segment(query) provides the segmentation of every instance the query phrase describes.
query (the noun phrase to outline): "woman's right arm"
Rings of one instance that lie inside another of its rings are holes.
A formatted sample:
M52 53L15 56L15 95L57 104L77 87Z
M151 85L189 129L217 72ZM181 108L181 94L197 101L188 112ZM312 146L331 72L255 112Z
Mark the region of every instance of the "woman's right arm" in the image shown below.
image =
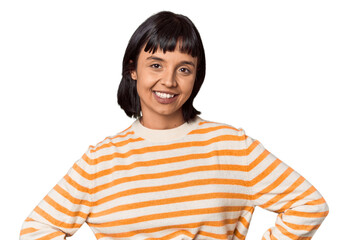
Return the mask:
M20 240L49 239L62 240L69 236L73 235L82 225L86 220L93 204L91 189L93 188L93 167L90 161L91 157L90 149L78 160L68 172L55 186L35 208L24 222L20 234Z

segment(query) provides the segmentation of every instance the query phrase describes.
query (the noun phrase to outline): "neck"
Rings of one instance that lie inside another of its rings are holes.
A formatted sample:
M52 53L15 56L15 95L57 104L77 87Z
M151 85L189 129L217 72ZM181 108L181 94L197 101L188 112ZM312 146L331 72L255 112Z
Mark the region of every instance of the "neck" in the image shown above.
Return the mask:
M183 118L182 114L174 116L168 116L162 117L164 116L156 117L146 118L146 116L142 116L140 120L140 123L144 126L151 129L155 129L159 130L175 128L181 125L185 122Z

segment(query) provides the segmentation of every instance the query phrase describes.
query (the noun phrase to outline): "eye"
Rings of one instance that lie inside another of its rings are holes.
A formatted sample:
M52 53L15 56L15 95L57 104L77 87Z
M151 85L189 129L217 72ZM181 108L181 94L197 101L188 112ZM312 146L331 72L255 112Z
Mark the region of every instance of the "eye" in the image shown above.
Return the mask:
M185 73L191 73L191 71L187 68L180 68L179 71Z
M152 68L160 68L162 66L159 64L154 64L150 65Z

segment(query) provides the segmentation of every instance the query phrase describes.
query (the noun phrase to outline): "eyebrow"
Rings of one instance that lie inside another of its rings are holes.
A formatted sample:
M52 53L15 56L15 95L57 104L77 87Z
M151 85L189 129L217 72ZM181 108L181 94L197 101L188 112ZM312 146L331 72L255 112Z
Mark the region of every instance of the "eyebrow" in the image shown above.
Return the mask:
M155 60L163 62L165 62L165 60L161 58L153 56L149 56L151 57L146 58L146 60ZM180 64L184 64L193 65L191 66L195 67L195 64L191 61L181 61Z

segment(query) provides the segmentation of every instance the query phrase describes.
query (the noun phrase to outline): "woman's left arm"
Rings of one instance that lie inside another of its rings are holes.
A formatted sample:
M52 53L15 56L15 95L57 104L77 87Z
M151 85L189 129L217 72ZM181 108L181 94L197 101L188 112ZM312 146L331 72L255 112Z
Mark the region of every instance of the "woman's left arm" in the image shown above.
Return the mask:
M281 239L304 240L311 239L314 234L322 222L328 214L328 206L319 192L304 178L294 170L278 159L264 148L260 142L249 137L246 137L246 155L249 177L250 198L254 205L278 213L275 226L268 229L261 239L266 240Z

